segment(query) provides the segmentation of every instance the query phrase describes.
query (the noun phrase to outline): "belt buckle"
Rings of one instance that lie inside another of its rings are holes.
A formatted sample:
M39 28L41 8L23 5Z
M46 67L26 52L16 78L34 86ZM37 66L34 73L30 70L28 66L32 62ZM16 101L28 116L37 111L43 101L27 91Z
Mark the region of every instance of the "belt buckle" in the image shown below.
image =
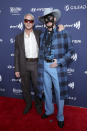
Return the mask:
M53 60L47 59L46 58L46 62L54 62L54 58Z
M27 58L25 59L29 62L33 62L38 61L38 58Z

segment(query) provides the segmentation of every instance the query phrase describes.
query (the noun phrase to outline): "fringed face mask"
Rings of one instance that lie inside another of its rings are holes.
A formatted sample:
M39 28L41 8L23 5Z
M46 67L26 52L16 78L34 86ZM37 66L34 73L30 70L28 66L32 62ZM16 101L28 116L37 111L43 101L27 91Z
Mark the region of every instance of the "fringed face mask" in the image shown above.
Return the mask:
M44 18L44 21L47 27L49 28L53 28L54 22L54 15L52 14L48 14L50 15L46 15ZM52 23L52 26L48 27L47 25L49 21L50 22Z

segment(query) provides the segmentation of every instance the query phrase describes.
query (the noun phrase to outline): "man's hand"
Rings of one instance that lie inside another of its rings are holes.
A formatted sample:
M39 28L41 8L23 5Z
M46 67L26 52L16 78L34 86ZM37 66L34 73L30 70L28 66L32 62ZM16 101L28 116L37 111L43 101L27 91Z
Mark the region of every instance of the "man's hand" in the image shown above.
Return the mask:
M20 72L15 72L15 75L18 79L20 76Z
M65 29L63 25L62 24L57 26L59 27L58 30L59 31L61 31Z
M58 66L57 61L55 58L54 61L50 66L52 68L54 68Z

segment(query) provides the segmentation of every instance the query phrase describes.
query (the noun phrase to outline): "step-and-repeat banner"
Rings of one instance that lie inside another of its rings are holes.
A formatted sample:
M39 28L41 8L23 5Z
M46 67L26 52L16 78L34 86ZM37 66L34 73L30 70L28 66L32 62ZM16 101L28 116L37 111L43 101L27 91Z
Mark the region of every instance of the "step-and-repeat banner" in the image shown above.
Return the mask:
M21 83L21 79L16 79L14 73L14 52L15 36L22 31L23 31L23 19L25 14L28 13L32 13L35 17L35 27L41 29L39 28L43 28L43 26L38 20L38 16L41 16L44 10L44 8L57 8L61 10L62 14L61 20L60 20L58 24L63 24L68 31L72 37L72 42L74 46L75 50L75 53L72 58L74 61L68 68L67 72L68 74L68 79L69 81L68 86L70 95L67 101L66 100L66 104L74 106L87 107L87 0L42 0L44 1L38 0L13 0L15 1L9 0L1 0L0 3L0 96L14 97L19 98L23 98L20 83ZM31 91L32 95L34 95L34 91Z

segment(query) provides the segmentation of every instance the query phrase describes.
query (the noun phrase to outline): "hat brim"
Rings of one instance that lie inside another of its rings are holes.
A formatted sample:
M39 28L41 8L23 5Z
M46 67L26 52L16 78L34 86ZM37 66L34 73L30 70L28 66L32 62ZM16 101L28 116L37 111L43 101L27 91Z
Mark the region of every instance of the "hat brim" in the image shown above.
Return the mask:
M58 21L60 19L61 15L61 11L57 9L54 9L53 11L47 14L40 17L38 17L39 21L43 23L44 23L44 17L49 14L53 14L54 16L55 18L56 16L56 21Z

